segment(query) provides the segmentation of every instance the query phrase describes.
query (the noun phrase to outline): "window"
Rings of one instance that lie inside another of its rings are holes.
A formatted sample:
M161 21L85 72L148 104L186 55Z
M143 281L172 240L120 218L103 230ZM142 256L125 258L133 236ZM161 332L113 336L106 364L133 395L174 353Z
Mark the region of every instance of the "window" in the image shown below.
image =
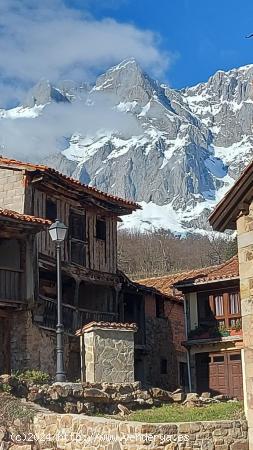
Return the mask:
M215 309L215 315L218 316L223 316L224 314L224 309L223 296L221 295L219 295L214 297Z
M70 214L70 222L69 226L70 230L70 235L72 239L76 239L79 240L84 241L85 235L85 216L72 212Z
M86 250L85 227L85 219L86 219L85 215L82 215L72 211L70 212L69 223L70 249L70 258L73 263L84 266L86 265Z
M160 373L163 375L167 374L167 359L161 359L160 362Z
M164 304L164 300L159 297L156 297L156 317L159 318L164 318L165 316Z
M232 293L234 294L229 294L229 313L232 315L236 314L240 314L240 298L239 293Z
M224 327L228 329L240 327L241 314L240 297L239 292L233 291L232 292L232 288L230 292L226 292L220 291L210 296L209 293L198 293L198 317L199 325L206 325L211 326L216 324L219 327Z
M96 224L96 238L105 241L106 239L106 221L102 219L98 219L97 217Z
M47 198L46 201L46 217L48 220L55 221L57 218L57 206L56 201L52 200L51 198Z
M241 361L241 354L237 353L239 354L234 354L230 355L230 361Z
M214 356L213 358L213 362L216 363L220 363L224 362L224 356L219 356L221 355L217 356Z

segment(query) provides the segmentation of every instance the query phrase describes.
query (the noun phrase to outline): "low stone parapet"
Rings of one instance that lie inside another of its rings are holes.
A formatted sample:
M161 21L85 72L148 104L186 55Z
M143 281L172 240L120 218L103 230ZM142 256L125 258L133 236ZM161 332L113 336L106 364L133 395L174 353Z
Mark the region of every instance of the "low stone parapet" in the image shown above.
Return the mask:
M44 437L52 438L58 449L64 450L75 449L75 450L87 448L87 449L112 450L141 450L145 449L168 450L177 450L182 449L193 450L248 450L247 433L247 422L238 420L233 421L178 423L151 424L122 421L100 418L74 415L44 414L38 414L34 420L34 431L42 443ZM48 441L47 448L53 448Z

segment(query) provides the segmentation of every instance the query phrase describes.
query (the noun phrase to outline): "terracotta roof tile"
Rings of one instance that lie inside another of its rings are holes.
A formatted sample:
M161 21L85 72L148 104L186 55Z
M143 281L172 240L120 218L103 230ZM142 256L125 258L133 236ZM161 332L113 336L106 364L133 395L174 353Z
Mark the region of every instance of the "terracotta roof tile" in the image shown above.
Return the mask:
M83 326L82 329L77 330L76 335L80 336L81 335L95 328L104 329L110 329L128 331L132 331L136 332L138 328L136 324L134 323L126 323L106 322L101 322L103 321L97 322L93 321Z
M0 217L5 217L15 219L21 221L30 223L34 224L49 225L47 226L51 225L52 222L49 220L33 216L19 213L15 211L0 208Z
M4 157L0 157L0 166L2 165L13 166L22 168L26 170L36 171L36 170L60 177L63 180L69 183L73 186L77 186L83 188L85 192L88 192L92 194L97 197L107 199L119 204L121 204L132 209L141 209L140 205L132 201L126 200L117 196L112 195L104 192L94 187L89 186L71 177L66 176L54 169L50 167L43 165L29 163L20 161L13 159L9 159Z
M147 287L154 288L161 292L163 295L170 296L179 300L182 300L182 295L176 289L177 285L193 283L202 283L209 282L213 280L219 280L239 277L239 273L238 260L237 256L224 263L219 265L206 267L206 268L195 269L188 271L166 275L161 277L156 277L138 280L138 283Z

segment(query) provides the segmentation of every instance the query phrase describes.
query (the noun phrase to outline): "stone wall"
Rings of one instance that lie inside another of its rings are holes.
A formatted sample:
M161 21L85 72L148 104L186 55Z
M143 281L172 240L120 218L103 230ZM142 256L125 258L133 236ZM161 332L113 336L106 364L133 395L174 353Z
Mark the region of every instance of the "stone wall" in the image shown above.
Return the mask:
M40 370L47 373L52 376L55 376L56 348L56 334L52 331L43 329L36 325L32 320L32 311L21 311L13 314L11 322L11 371L19 370L23 371L29 369ZM79 360L80 360L79 349L79 339L64 335L64 342L65 369L69 374L69 379L80 379ZM75 357L78 361L74 361L73 353Z
M113 383L121 383L134 382L134 333L137 327L127 329L127 323L123 329L123 323L120 330L119 324L94 323L95 324L89 324L83 327L85 351L86 381L92 383L98 383L102 382Z
M185 340L184 323L184 315L183 304L168 300L164 300L164 317L160 318L156 316L156 298L154 295L146 294L145 299L146 331L146 351L144 356L140 354L139 358L142 358L143 364L143 374L141 381L149 385L157 386L166 389L173 390L179 387L180 383L179 374L179 362L186 362L187 358L185 348L180 344ZM167 365L167 373L162 373L162 364Z
M253 203L251 203L248 216L241 215L237 221L238 241L239 270L240 276L241 307L242 313L242 323L244 347L242 351L242 361L244 380L245 404L245 408L249 426L249 435L250 449L253 449L253 385L252 381L253 373Z
M206 422L162 424L152 424L131 422L84 416L51 414L40 412L34 419L34 433L42 444L45 436L53 442L47 442L46 448L53 448L52 443L56 444L57 448L63 450L77 449L104 450L141 450L145 449L168 450L177 450L181 449L190 450L248 450L247 435L247 422L238 420L234 421Z
M0 190L2 194L0 198L0 207L13 210L22 213L24 212L24 201L25 187L23 181L23 174L21 170L3 169L3 167L0 171Z
M179 385L178 361L177 352L173 340L173 336L170 321L162 318L156 318L146 317L146 349L147 351L144 357L145 382L150 385L158 386L164 389L175 390ZM164 374L162 371L162 360L166 361L167 369Z

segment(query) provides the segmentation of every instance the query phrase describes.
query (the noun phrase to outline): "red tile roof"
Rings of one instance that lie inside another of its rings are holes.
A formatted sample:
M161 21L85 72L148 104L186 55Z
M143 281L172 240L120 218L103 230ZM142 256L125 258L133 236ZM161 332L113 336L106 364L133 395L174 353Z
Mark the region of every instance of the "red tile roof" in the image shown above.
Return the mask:
M61 178L64 181L75 187L78 187L98 198L99 198L111 201L128 208L132 210L141 209L140 205L132 201L126 200L121 198L104 192L94 187L88 186L73 178L65 175L50 167L43 165L28 163L20 161L13 159L9 159L4 157L0 157L0 166L3 165L18 167L25 170L32 171L37 171L44 172L50 175L54 175Z
M0 217L5 217L13 219L24 222L27 222L32 224L51 225L52 222L49 220L33 216L19 213L15 211L0 208Z
M75 334L79 336L85 333L93 330L98 328L101 329L110 329L126 331L132 331L136 332L138 328L136 324L134 323L126 323L106 322L97 322L93 321L83 326L83 328L77 331Z
M235 278L239 278L239 267L238 256L234 256L234 257L224 263L213 268L206 276L195 279L195 283L201 283L210 282L214 280L218 281L219 280L230 279Z
M239 257L235 256L228 261L222 264L199 269L195 269L188 271L166 275L161 277L157 277L138 280L138 283L147 287L154 288L161 292L164 295L169 296L173 298L182 299L182 294L176 291L176 287L184 284L188 284L207 283L216 280L221 280L235 278L239 278L239 273L238 258Z

